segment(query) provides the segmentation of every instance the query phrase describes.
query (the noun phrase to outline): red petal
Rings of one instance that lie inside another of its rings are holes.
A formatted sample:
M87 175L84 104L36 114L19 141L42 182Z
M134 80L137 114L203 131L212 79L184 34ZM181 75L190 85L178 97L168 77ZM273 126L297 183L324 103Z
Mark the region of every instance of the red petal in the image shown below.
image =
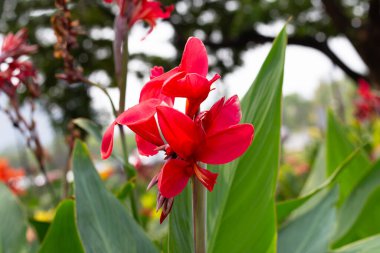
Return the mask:
M167 198L171 198L177 195L185 188L188 181L191 176L192 176L193 170L192 164L187 162L183 160L175 159L169 159L164 165L161 172L158 182L158 188L160 192L163 196Z
M239 100L237 95L235 95L227 100L227 101L223 98L216 102L206 114L202 120L203 127L207 135L212 135L216 133L224 130L230 127L239 123L242 117Z
M198 74L194 74L194 73L183 75L183 72L181 72L166 81L163 86L162 91L164 94L176 97L183 97L193 99L206 99L210 91L210 87L212 83L211 83L204 77Z
M194 172L199 181L211 192L213 189L214 185L215 185L218 174L217 173L213 173L205 169L204 169L197 165L194 165Z
M162 210L160 218L160 224L162 224L162 223L166 218L168 216L172 209L172 207L174 203L174 198L173 201L172 201L170 206L168 212L165 212Z
M152 156L158 153L157 149L157 146L147 141L140 136L136 134L135 138L137 147L139 154L146 156Z
M103 136L101 146L101 155L102 159L106 159L111 155L113 147L113 143L114 127L116 124L114 121L106 130Z
M196 73L200 75L205 77L207 75L208 69L208 61L206 48L201 40L195 37L190 37L186 43L182 58L180 65L181 70L182 70L189 73Z
M145 101L144 101L139 104L134 106L130 108L119 116L115 121L119 124L128 126L130 129L147 141L155 145L159 146L164 144L158 130L157 124L154 116L156 112L156 107L162 102L157 99L150 99Z
M250 124L240 124L231 127L223 131L217 133L211 136L207 136L206 140L204 145L200 146L197 153L197 160L209 164L222 164L227 163L237 158L243 154L252 142L254 131L254 127Z
M185 159L191 157L201 141L202 141L203 137L199 127L187 116L180 112L170 107L159 106L157 107L158 121L159 125L163 135L165 139L172 149L176 153L182 158Z

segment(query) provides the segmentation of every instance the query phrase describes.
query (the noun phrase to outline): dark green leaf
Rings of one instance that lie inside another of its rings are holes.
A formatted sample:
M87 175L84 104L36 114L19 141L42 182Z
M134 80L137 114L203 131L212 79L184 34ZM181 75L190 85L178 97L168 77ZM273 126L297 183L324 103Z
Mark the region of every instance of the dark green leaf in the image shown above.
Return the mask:
M80 240L78 233L74 215L75 209L73 200L65 200L60 203L57 209L54 219L48 231L40 249L39 253L69 253L84 253L83 247Z
M18 253L25 249L26 243L26 233L27 221L26 216L18 200L10 191L5 185L0 182L0 253Z
M235 252L274 252L276 248L276 225L274 195L279 161L281 114L282 86L286 45L287 41L286 29L284 28L276 39L255 81L242 101L243 121L253 123L255 127L255 138L252 145L242 157L234 162L217 170L221 175L213 192L209 194L210 198L217 192L215 198L209 201L210 206L209 219L214 219L208 226L212 229L209 233L211 238L209 252L219 253L226 252L230 253Z
M157 250L139 226L127 212L122 204L109 192L105 188L90 158L89 152L84 143L77 140L74 149L72 167L74 171L74 179L76 203L76 209L78 228L86 253L114 253L121 252L125 253L134 252L157 252Z
M76 118L78 119L74 119L72 122L79 127L84 130L89 134L94 137L97 141L101 142L102 138L102 135L101 128L96 124L92 121L88 119L82 118Z
M39 240L41 242L43 241L46 234L50 226L50 222L40 221L36 220L32 218L30 220L29 218L29 223L32 225L36 232Z

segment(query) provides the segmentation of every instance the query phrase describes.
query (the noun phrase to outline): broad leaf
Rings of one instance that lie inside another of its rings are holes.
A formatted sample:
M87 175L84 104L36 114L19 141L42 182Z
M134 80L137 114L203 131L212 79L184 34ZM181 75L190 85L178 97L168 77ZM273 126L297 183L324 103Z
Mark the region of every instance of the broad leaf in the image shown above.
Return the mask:
M180 252L193 252L193 233L192 216L191 187L192 186L188 185L179 196L176 196L172 210L169 216L169 252L173 253Z
M380 204L379 200L380 196L380 162L377 162L373 167L370 172L359 184L342 206L338 213L337 231L335 237L337 240L333 247L339 247L343 245L375 234L380 233L380 221L379 217L380 209Z
M335 207L334 209L338 194L337 188L335 187L309 211L303 214L298 216L289 222L283 227L281 229L279 233L278 248L278 253L318 253L327 252L329 241L332 236L334 226L335 212Z
M210 205L209 220L216 219L209 224L210 236L209 252L220 253L226 252L230 253L237 252L274 252L276 248L276 225L274 197L277 172L279 164L282 87L286 44L287 40L286 30L284 28L276 39L256 79L244 98L242 102L243 121L253 123L255 127L255 138L252 144L243 157L232 163L217 170L222 174L218 179L217 187L210 195ZM216 200L212 200L214 192L217 192Z
M325 145L321 144L314 162L310 173L302 189L301 194L305 195L311 192L325 181L327 177L326 176L326 162Z
M86 253L97 252L108 253L123 252L127 253L132 252L158 252L142 230L128 213L122 204L109 192L105 188L91 161L89 153L84 143L77 141L74 149L72 167L74 171L74 179L76 203L76 214L79 233Z
M18 200L10 191L5 185L0 182L0 252L5 253L18 253L25 249L26 245L26 233L27 221L26 216Z
M332 253L373 253L380 252L380 235L379 235L364 239L360 241L347 245L344 246L336 250L329 252Z
M328 121L326 141L327 176L329 176L333 173L338 166L355 148L348 138L346 130L335 118L331 111L329 111L328 116ZM350 164L346 170L342 174L339 179L340 193L339 204L342 204L345 198L349 196L352 191L361 180L368 172L371 166L369 159L363 150Z
M49 228L39 252L40 253L49 253L53 252L58 253L84 253L83 247L79 238L74 213L74 200L65 200L60 203L57 210L53 221Z
M307 194L295 199L284 201L277 204L277 215L278 223L282 223L289 214L296 209L301 206L305 203L316 194L329 186L334 182L339 179L342 174L343 174L345 169L349 167L350 163L359 155L362 150L362 146L353 151L342 163L341 163L330 177L313 190Z

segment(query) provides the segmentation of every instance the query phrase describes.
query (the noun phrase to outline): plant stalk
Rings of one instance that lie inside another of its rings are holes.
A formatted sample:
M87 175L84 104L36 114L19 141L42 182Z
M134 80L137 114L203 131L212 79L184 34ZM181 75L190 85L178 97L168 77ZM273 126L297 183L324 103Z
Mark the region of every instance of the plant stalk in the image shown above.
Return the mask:
M194 242L194 253L206 253L206 236L207 238L206 229L206 209L207 205L206 198L206 192L205 188L199 180L195 176L194 175L192 179L193 183L192 191L193 189L193 199L192 203L193 211L193 220Z

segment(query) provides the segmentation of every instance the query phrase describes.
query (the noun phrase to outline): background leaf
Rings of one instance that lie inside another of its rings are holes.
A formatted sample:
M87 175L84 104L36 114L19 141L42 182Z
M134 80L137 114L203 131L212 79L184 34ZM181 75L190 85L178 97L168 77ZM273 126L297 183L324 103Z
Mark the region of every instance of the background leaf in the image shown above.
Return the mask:
M102 140L102 136L101 127L97 125L97 124L90 120L85 118L77 118L72 121L72 122L79 127L84 130L89 134L95 138L98 142L101 142Z
M351 244L344 246L343 247L336 250L329 252L332 253L373 253L380 252L380 235L377 235Z
M74 179L76 203L76 209L78 228L86 253L99 253L97 252L108 253L123 252L127 253L132 252L157 252L157 250L139 226L127 212L121 204L111 193L106 190L99 177L92 163L87 149L84 143L76 140L73 156L72 167L74 171Z
M346 129L336 120L332 112L329 110L328 117L328 122L326 138L326 142L327 176L331 175L342 161L352 152L354 151L355 147L348 138ZM339 179L340 193L339 204L342 204L344 200L352 191L361 180L368 172L371 168L371 164L367 155L362 151L350 164L346 170L342 174Z
M214 192L218 192L217 200L209 199L210 206L209 219L213 219L212 215L217 215L215 221L215 229L209 232L211 238L209 252L230 252L274 252L276 248L276 226L274 196L277 173L279 163L282 86L286 45L287 39L286 30L283 29L274 42L272 48L265 61L254 83L242 101L243 121L253 123L255 127L255 138L252 145L241 158L218 170L221 174L220 178L230 185L229 189L218 180L217 187L209 196L213 196ZM212 221L209 226L212 230Z
M309 211L297 217L290 221L283 227L281 229L279 233L278 248L278 253L318 253L327 252L330 238L332 237L333 233L335 214L335 209L334 207L337 199L338 193L337 187L335 187ZM313 198L319 197L318 195Z
M50 252L59 253L84 253L84 251L78 234L77 227L75 222L74 209L74 200L65 200L60 203L58 207L53 221L48 231L40 249L39 253L52 253Z
M26 246L26 233L27 221L26 216L22 207L17 198L10 191L5 185L0 182L0 253L17 253L21 252Z
M192 195L191 186L189 183L186 188L182 192L180 195L176 196L174 205L171 212L169 216L169 252L175 253L178 252L193 252L193 236L192 213Z

